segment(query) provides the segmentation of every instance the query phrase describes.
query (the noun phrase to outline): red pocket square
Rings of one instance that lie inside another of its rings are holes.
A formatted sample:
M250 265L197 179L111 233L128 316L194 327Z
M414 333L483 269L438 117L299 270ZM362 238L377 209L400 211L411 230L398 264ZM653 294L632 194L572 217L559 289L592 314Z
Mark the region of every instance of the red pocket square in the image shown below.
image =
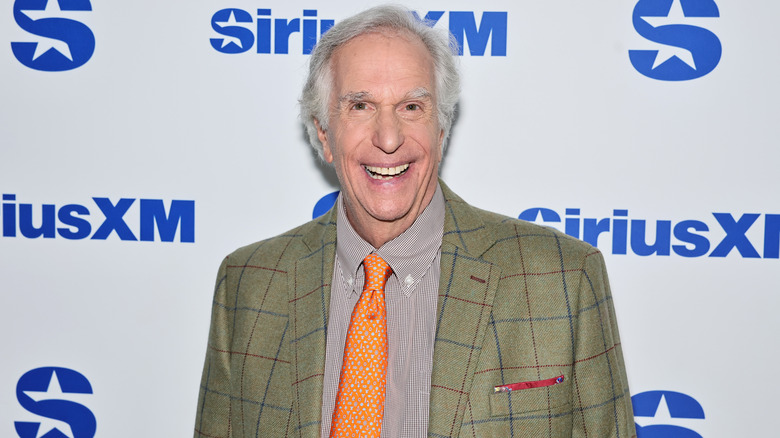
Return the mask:
M494 392L510 392L510 391L526 389L543 387L555 385L564 382L564 375L560 375L560 376L548 379L543 380L520 382L511 384L496 386L494 388Z

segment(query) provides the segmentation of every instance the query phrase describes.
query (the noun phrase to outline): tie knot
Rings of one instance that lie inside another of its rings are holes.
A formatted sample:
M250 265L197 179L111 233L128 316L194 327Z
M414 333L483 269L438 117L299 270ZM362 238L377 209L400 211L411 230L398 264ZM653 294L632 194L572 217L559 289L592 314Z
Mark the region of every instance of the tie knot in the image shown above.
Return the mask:
M374 253L370 253L363 261L365 276L365 284L364 289L383 290L387 280L392 273L392 270L388 264L380 257Z

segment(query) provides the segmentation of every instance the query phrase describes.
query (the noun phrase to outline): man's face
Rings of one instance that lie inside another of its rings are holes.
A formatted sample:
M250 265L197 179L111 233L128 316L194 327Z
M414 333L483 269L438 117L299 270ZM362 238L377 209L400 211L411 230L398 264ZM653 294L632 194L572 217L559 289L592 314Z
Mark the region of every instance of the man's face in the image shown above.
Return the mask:
M333 77L328 130L324 131L318 123L319 135L326 161L333 163L340 182L349 220L360 235L376 247L397 236L410 226L429 203L436 189L443 133L438 121L434 91L433 61L425 46L418 38L394 33L372 33L357 37L337 49L331 60Z

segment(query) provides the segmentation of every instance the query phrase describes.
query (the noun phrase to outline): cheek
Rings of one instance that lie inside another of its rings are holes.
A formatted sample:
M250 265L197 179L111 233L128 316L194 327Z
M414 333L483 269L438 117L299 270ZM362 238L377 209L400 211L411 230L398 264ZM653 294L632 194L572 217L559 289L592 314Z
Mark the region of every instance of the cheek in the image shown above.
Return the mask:
M344 138L333 136L330 142L330 163L332 164L338 176L344 175L349 170L348 161L348 156L344 152L343 146L341 142Z
M364 145L366 137L366 133L355 127L351 129L342 129L332 136L331 145L332 154L336 161L340 161L347 162L354 159Z
M434 131L429 129L424 133L426 142L425 141L428 151L428 155L432 162L439 163L442 159L442 151L441 146L443 137L438 130Z

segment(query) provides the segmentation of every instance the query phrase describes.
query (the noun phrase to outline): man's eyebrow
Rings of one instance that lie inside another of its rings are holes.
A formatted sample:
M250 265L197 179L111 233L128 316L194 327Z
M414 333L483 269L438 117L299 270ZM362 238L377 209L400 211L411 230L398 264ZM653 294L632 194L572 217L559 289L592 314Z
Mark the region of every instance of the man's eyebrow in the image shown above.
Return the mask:
M361 101L370 100L372 96L369 92L363 91L357 92L349 92L339 97L338 100L339 104L343 104L345 102L357 102Z
M406 94L406 99L415 99L432 98L432 94L427 88L423 87L419 87L411 91Z
M371 93L366 91L360 91L356 92L349 92L339 97L338 100L339 106L345 102L351 103L356 102L370 101L374 98ZM403 100L416 99L428 99L432 98L432 94L426 87L419 87L406 93Z

